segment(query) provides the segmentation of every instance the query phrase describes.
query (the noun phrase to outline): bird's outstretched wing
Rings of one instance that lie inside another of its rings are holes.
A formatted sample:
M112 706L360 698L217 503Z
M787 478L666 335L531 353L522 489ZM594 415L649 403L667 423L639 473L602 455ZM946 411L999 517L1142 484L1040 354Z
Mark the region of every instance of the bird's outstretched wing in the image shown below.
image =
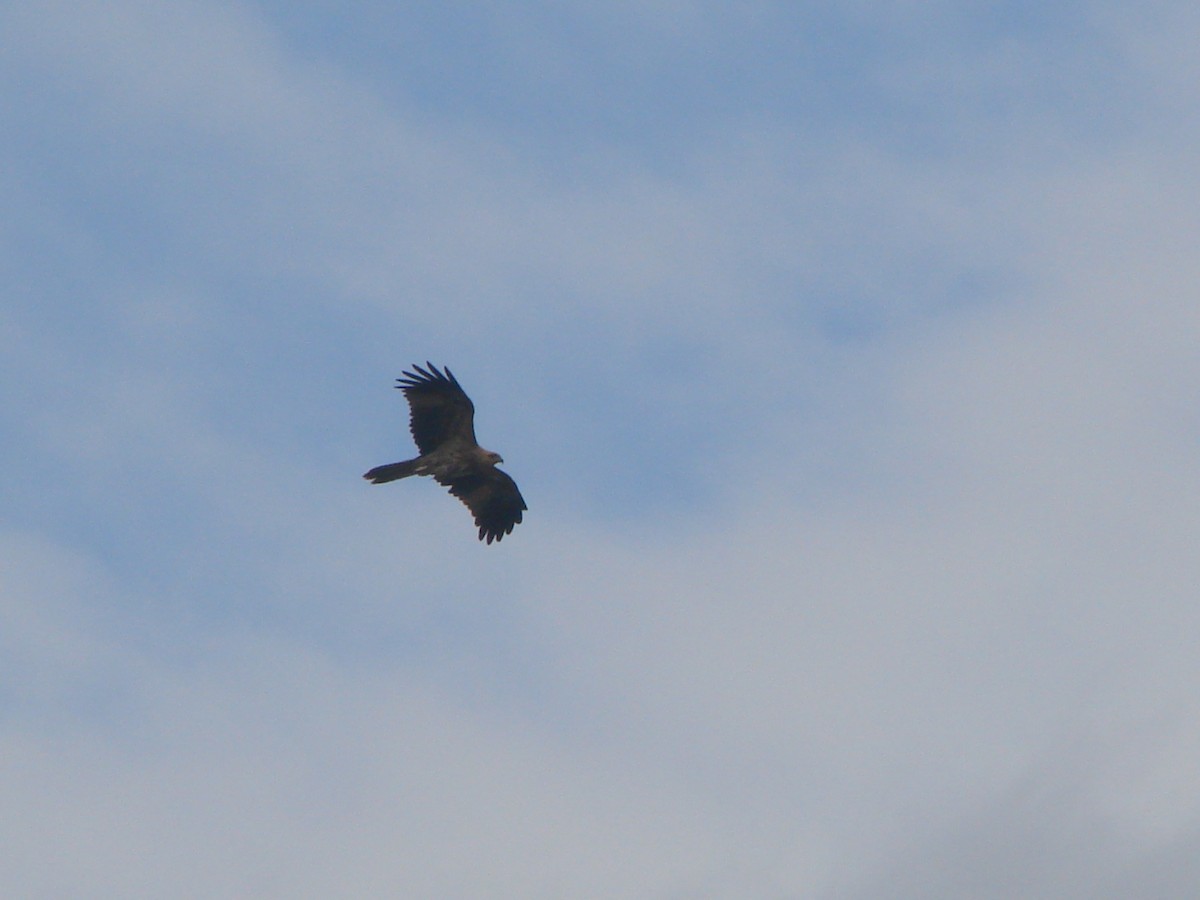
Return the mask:
M516 484L508 474L493 467L485 467L477 472L445 479L438 477L438 481L449 488L452 494L462 500L472 513L479 530L479 539L490 543L501 540L504 535L511 533L515 525L522 521L524 511L527 507Z
M428 361L425 368L414 364L415 372L405 371L395 387L403 391L410 407L410 431L421 454L430 454L449 440L477 445L473 426L474 406L447 366L442 372Z

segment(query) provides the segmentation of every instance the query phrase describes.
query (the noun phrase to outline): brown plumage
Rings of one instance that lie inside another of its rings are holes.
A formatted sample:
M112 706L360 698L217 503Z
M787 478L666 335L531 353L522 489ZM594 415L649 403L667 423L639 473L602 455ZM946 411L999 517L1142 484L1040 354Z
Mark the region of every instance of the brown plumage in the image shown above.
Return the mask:
M476 441L473 424L474 406L448 368L440 371L428 361L425 368L413 365L415 372L405 371L395 387L403 391L410 407L410 430L420 453L415 459L379 466L362 476L376 485L414 475L428 475L447 488L469 508L479 529L479 539L489 543L500 540L522 521L522 514L527 507L514 481L495 466L503 461L499 454L481 448Z

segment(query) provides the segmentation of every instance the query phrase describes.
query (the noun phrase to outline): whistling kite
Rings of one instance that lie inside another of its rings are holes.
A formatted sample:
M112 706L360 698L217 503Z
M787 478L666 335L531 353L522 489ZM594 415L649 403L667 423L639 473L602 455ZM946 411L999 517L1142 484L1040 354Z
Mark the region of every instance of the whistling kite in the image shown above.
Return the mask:
M495 466L503 461L500 454L483 449L477 444L473 427L474 405L448 368L441 371L427 361L427 369L414 365L415 372L405 371L395 387L403 391L410 407L410 430L421 455L411 460L378 466L362 476L376 485L418 474L431 476L465 504L474 516L480 540L499 541L522 521L522 513L527 507L513 479Z

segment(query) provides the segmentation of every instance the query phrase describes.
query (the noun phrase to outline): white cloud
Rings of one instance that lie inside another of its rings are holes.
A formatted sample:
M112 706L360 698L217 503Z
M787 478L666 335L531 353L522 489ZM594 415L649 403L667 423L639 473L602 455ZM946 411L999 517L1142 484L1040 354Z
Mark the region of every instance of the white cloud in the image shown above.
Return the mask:
M619 897L663 888L704 868L716 848L710 828L688 810L694 805L677 787L576 748L570 751L531 722L523 728L452 696L402 668L336 665L306 650L251 634L211 644L200 665L142 665L123 647L128 702L120 714L63 734L59 729L5 729L4 840L13 852L6 863L5 888L20 893L71 890L84 883L95 897L152 894L186 883L196 893L346 896L398 891L423 896L519 894L550 897L575 887Z

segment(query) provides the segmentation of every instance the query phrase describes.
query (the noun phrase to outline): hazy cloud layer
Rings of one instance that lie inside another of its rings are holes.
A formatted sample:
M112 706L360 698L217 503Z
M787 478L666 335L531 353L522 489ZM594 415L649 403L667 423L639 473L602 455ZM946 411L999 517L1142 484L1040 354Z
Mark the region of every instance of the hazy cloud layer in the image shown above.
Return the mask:
M1135 21L1101 3L1022 17L955 4L818 5L803 15L763 2L736 14L707 3L518 5L466 20L439 6L363 7L144 2L19 4L5 11L0 199L12 213L0 228L0 409L7 488L0 526L0 886L15 895L551 897L1181 897L1200 888L1196 562L1200 440L1194 127L1184 123L1197 21L1184 6L1158 3ZM478 546L465 511L429 483L367 488L357 474L407 452L403 406L389 379L424 358L451 365L477 402L481 442L502 450L532 507L525 523L500 546Z

